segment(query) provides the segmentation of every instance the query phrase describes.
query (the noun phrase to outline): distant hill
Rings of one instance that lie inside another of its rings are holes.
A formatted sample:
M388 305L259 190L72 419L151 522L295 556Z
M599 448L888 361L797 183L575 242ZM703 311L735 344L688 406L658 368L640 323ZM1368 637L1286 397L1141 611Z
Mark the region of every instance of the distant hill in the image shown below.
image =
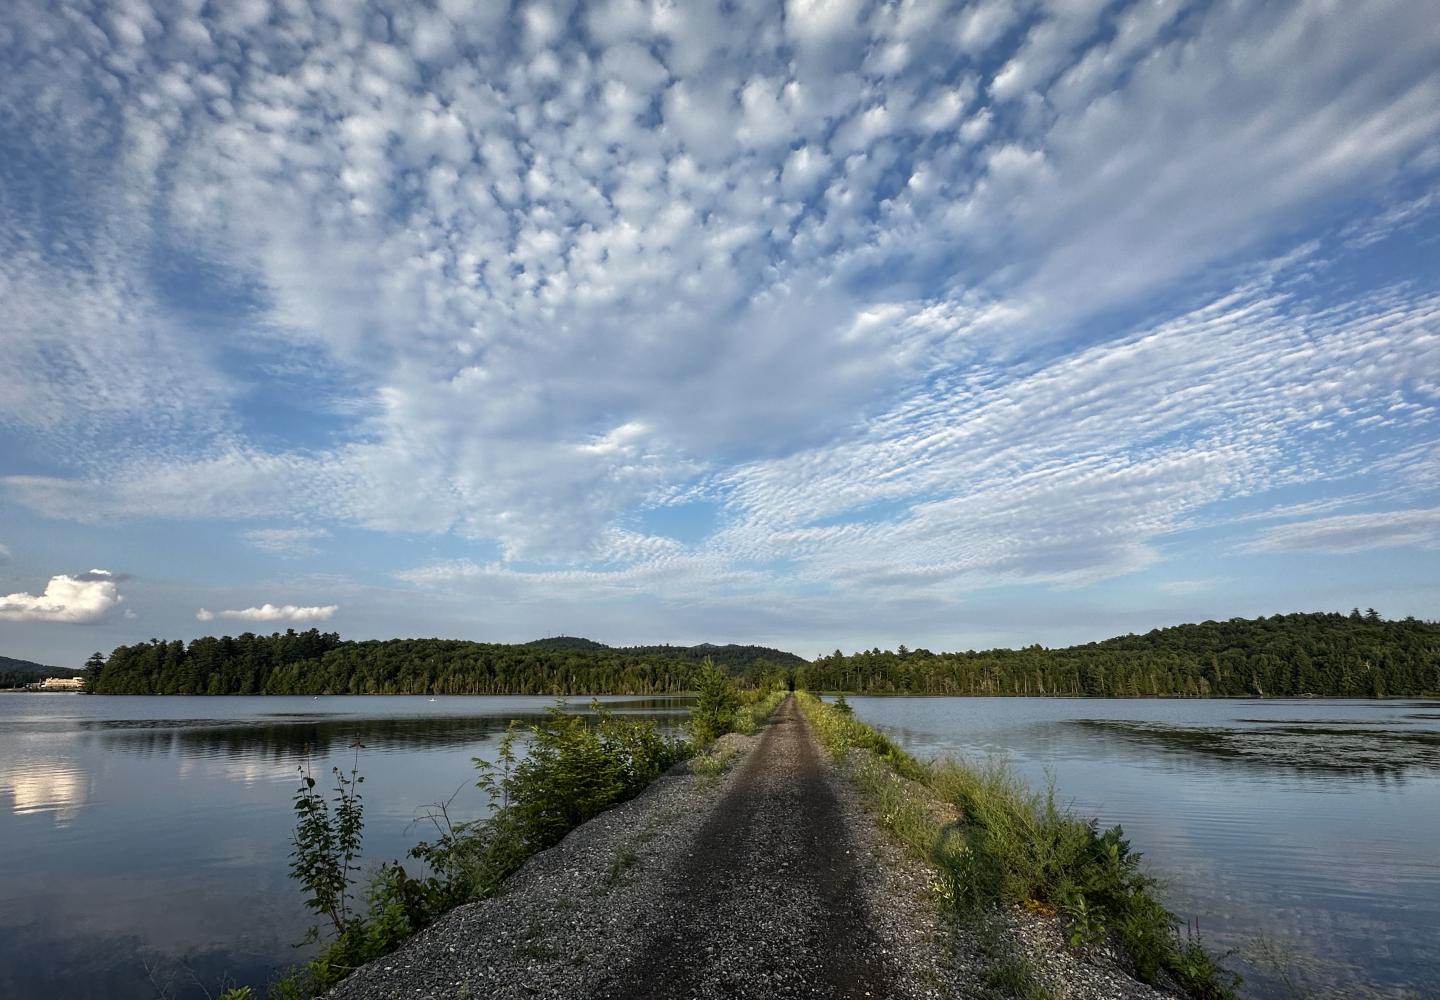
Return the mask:
M604 644L587 638L566 636L556 636L532 641L522 644L529 647L558 650L602 650L612 648Z
M776 665L799 666L809 662L795 654L768 647L749 645L702 643L691 647L663 645L622 647L623 651L642 656L662 656L698 663L708 658L716 664L732 672L757 660L764 660Z
M47 677L70 677L79 675L83 671L46 665L26 660L0 656L0 688L21 687Z
M583 638L561 636L515 645L436 639L345 641L337 634L313 630L264 636L208 637L188 643L155 641L116 648L91 683L93 693L124 694L651 694L692 690L701 663L708 657L743 684L777 683L805 661L792 654L755 646L661 646L614 648Z
M1428 695L1440 693L1440 624L1413 619L1386 620L1373 611L1348 613L1305 613L1180 625L1066 648L1046 649L1040 646L936 654L926 650L872 651L821 657L799 672L802 682L814 688L882 692L991 695L1136 696L1309 696L1354 697Z
M694 646L654 645L614 647L586 638L566 636L558 636L531 641L523 645L530 647L555 650L610 650L642 657L656 656L698 663L709 657L716 665L729 669L742 668L761 658L775 664L797 666L808 662L800 656L773 648L751 645L701 643Z

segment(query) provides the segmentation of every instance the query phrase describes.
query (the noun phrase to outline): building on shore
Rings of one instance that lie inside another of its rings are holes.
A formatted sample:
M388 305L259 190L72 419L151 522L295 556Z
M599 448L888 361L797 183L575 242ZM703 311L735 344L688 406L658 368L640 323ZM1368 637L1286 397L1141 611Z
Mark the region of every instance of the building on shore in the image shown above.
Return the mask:
M46 691L82 691L84 683L83 677L49 677L32 686L35 690Z

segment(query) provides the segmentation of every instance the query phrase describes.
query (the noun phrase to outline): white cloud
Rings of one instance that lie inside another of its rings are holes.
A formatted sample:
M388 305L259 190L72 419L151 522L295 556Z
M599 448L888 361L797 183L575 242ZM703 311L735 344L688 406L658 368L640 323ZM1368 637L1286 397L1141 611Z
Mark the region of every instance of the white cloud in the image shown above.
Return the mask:
M288 622L327 621L339 610L337 605L303 607L294 605L275 605L266 603L260 606L236 610L210 611L204 608L199 609L195 616L197 620L204 622L221 619L256 622Z
M90 624L105 619L124 598L118 592L117 578L107 570L93 569L88 572L74 576L60 574L51 578L42 594L16 593L0 597L0 620Z
M11 551L7 546L0 542L0 563L8 562L12 557Z
M1264 529L1250 542L1243 547L1245 551L1261 553L1294 553L1349 554L1378 549L1413 547L1428 549L1440 549L1440 508L1377 512L1343 515L1277 525Z
M426 558L447 566L480 539L507 585L537 596L575 572L595 592L662 586L698 599L701 581L733 578L772 596L788 586L831 595L870 579L900 600L935 601L998 581L1074 586L1156 563L1168 537L1227 502L1283 488L1353 492L1340 478L1378 472L1420 504L1438 400L1419 373L1437 368L1433 286L1350 288L1334 259L1435 217L1436 205L1412 189L1433 185L1440 118L1434 19L1424 0L1357 6L1064 2L787 4L718 13L707 4L490 5L450 2L430 11L251 6L103 23L32 0L16 0L19 31L0 34L0 124L54 187L55 205L6 197L16 216L0 233L0 291L12 364L0 366L0 430L45 453L47 472L0 478L6 498L50 517L101 523L147 517L350 524L427 536ZM714 506L714 525L680 552L636 526L641 514L682 494ZM319 528L257 528L242 537L262 552L314 554ZM1290 262L1244 268L1255 246L1306 242ZM1374 207L1369 226L1319 226ZM218 284L198 297L173 293L196 277Z

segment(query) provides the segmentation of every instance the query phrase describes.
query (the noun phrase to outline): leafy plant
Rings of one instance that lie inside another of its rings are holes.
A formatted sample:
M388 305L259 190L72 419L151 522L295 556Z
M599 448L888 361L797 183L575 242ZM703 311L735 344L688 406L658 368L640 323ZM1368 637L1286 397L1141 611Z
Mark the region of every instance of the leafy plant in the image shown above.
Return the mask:
M740 699L735 683L708 659L703 664L696 683L697 701L691 715L690 725L691 733L698 744L705 745L733 729L736 711L740 708Z
M333 804L317 790L317 783L306 765L301 767L302 781L294 797L297 824L293 833L290 874L301 883L306 895L305 906L329 919L337 935L345 931L351 919L349 903L353 897L352 887L363 836L363 798L358 789L365 779L358 773L359 743L349 773L337 767L331 768L335 783Z

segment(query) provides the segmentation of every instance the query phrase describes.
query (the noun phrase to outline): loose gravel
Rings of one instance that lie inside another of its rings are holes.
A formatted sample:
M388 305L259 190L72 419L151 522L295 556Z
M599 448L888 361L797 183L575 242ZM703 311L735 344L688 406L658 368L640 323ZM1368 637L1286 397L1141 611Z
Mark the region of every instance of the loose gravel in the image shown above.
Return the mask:
M758 737L724 736L713 753L732 760L727 773L709 778L685 764L664 776L638 797L595 818L526 863L497 898L455 909L390 955L358 970L327 995L337 1000L459 1000L566 997L617 1000L730 998L889 997L906 999L985 996L975 944L967 933L953 930L931 895L934 872L896 846L865 813L849 780L822 754L792 699L784 704ZM1043 926L1018 914L1006 934L1044 957L1036 963L1057 997L1078 1000L1140 1000L1160 995L1110 970L1095 969L1054 945Z

